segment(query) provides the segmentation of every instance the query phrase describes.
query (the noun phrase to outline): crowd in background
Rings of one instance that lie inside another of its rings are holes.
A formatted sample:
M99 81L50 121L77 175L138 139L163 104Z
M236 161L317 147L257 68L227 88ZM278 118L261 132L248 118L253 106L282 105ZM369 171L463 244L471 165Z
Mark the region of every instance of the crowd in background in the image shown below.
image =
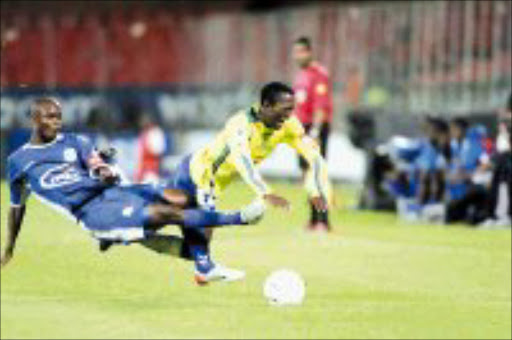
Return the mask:
M124 1L111 5L99 1L93 6L82 0L32 2L20 1L2 1L0 32L2 43L0 85L9 88L38 86L51 89L67 87L104 90L112 87L170 85L186 91L195 85L207 85L216 88L231 87L238 90L272 80L292 81L293 68L288 47L300 35L310 35L319 61L329 70L335 95L347 88L348 98L334 95L334 107L338 112L353 107L355 98L358 105L415 113L427 110L472 113L497 107L511 85L512 28L512 6L510 1L385 1L345 2L311 1L301 5L294 1L268 11L254 12L243 8L249 0L223 1L231 10L214 10L219 1L198 1L180 2L181 8L172 2ZM336 117L342 123L341 114Z
M397 212L401 218L411 221L420 220L446 223L463 222L487 228L496 227L510 227L511 223L511 139L511 95L506 109L500 111L498 115L498 133L495 140L491 139L485 127L480 124L471 124L464 118L458 117L447 120L440 117L427 117L422 124L423 137L409 138L396 135L387 142L376 147L370 165L373 169L372 174L379 179L376 185L393 199Z

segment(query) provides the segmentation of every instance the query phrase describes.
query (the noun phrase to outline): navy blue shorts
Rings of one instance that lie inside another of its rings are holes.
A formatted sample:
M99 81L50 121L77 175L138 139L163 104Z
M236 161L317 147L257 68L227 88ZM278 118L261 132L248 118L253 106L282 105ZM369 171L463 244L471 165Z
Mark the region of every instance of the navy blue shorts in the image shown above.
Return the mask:
M178 189L184 191L190 197L195 198L197 195L197 187L193 181L190 174L190 167L191 155L188 155L182 160L178 166L173 172L167 186L169 188Z
M191 154L190 156L185 157L172 174L170 180L167 184L167 188L179 189L187 194L193 201L191 208L199 207L202 209L211 210L215 210L216 198L213 182L208 190L202 190L196 186L190 174L190 168Z
M198 190L190 175L190 162L191 156L186 156L173 173L170 180L163 185L136 184L109 188L77 211L75 215L84 227L91 232L92 236L98 239L102 239L125 242L141 240L154 231L149 222L148 205L159 202L165 202L162 192L166 189L178 189L183 191L193 199L193 207L198 207ZM213 199L208 200L208 195L202 194L206 203L201 205L214 209Z
M117 186L106 189L103 193L93 199L75 213L75 215L84 228L90 231L93 237L100 239L129 242L144 239L150 230L146 230L149 225L148 221L149 216L147 207L152 204L163 200L162 194L164 187L144 184L137 185Z

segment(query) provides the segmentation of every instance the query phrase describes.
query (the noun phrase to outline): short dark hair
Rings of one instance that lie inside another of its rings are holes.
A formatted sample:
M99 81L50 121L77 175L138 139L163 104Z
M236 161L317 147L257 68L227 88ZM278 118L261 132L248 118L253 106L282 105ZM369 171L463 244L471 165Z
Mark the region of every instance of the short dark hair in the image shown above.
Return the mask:
M469 123L468 120L462 117L456 117L451 120L451 123L455 125L464 130L465 130L469 127Z
M437 131L442 133L446 133L449 131L449 127L447 123L444 119L440 118L435 118L433 122L434 127Z
M302 36L297 39L296 39L294 43L297 44L302 45L309 49L310 51L312 48L311 40L310 38L305 36Z
M266 84L265 84L261 91L260 101L262 105L266 103L273 105L277 102L280 95L286 93L291 95L295 94L292 88L285 84L280 82L271 82Z
M60 107L61 106L58 100L54 97L48 96L43 96L45 97L40 97L35 99L31 105L30 110L30 115L32 115L38 112L39 110L40 105L45 104L52 104L58 107Z

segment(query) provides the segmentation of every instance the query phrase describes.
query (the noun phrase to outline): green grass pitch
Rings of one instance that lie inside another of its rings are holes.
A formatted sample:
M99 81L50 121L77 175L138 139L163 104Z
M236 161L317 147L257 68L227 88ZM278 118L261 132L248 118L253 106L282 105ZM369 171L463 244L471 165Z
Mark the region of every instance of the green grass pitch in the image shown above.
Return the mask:
M511 338L511 231L481 231L459 226L406 225L389 214L358 212L347 208L354 200L354 192L341 185L336 187L337 201L343 201L345 208L333 211L332 216L335 232L329 236L305 234L303 230L308 211L303 190L298 184L274 183L274 188L292 201L293 208L289 213L271 209L258 226L225 228L214 233L213 251L215 259L222 263L246 270L247 276L244 282L197 287L192 280L192 265L180 260L151 253L137 245L115 247L103 255L99 252L95 243L80 227L31 198L29 208L14 259L1 273L1 338L134 338L477 338ZM271 271L284 267L294 269L307 280L306 302L300 307L276 307L267 305L262 295L262 282ZM249 201L250 193L238 182L225 193L220 207L231 208ZM8 207L8 191L4 182L1 188L2 245L5 238L5 224ZM171 225L165 231L175 233Z

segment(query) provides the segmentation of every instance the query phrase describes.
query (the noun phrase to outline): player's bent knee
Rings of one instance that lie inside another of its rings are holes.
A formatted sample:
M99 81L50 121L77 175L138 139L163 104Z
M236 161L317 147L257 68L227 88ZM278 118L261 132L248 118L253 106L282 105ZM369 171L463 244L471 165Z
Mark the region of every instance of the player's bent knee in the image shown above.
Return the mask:
M152 224L160 225L174 223L178 223L176 224L182 223L184 218L182 209L173 206L165 205L154 205L149 207L150 220Z
M163 195L166 201L171 204L178 207L182 207L183 208L188 206L191 204L192 200L187 194L180 190L170 189L165 189Z

